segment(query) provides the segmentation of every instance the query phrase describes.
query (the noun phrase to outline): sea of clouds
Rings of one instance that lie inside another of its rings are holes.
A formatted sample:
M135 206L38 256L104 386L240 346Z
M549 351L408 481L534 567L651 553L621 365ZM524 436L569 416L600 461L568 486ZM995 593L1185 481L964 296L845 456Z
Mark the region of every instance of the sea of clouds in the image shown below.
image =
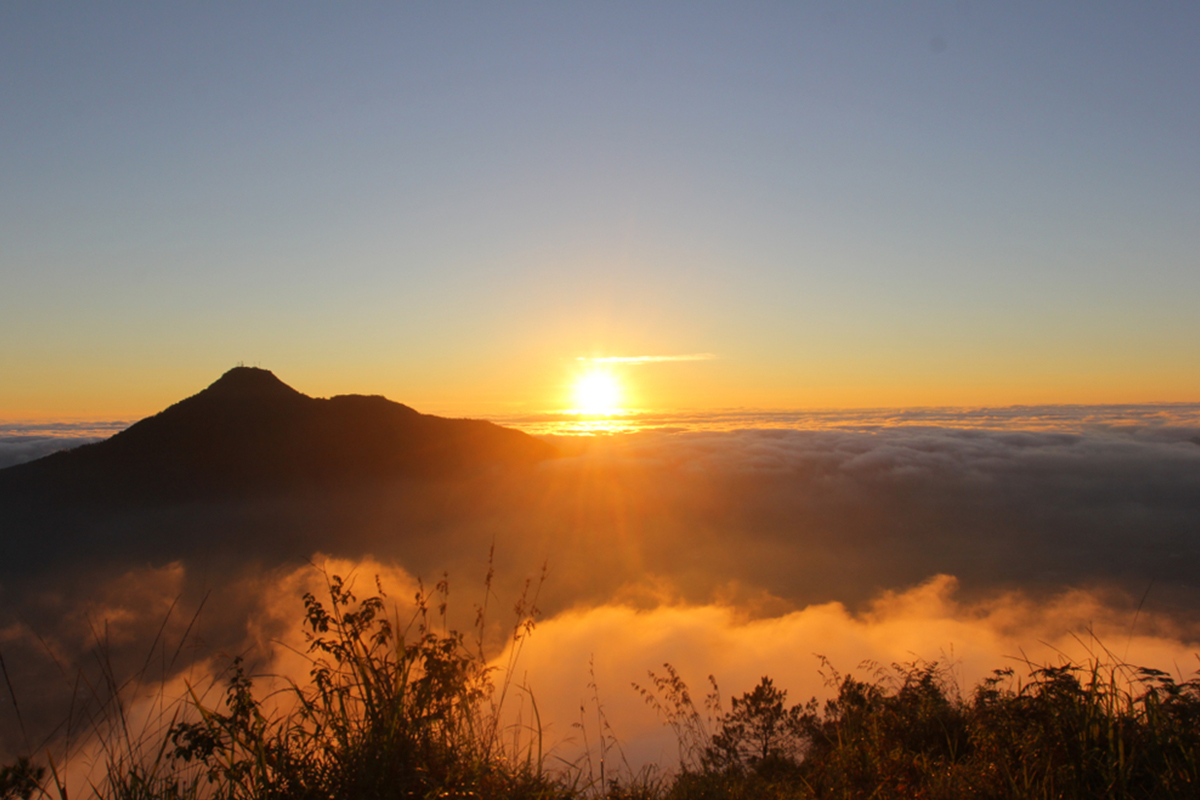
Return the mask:
M833 695L830 679L838 673L885 680L898 674L891 666L939 662L964 694L998 668L1010 667L1022 678L1036 665L1095 661L1157 666L1184 681L1200 667L1196 629L1153 611L1134 617L1087 590L1067 590L1036 601L1017 590L970 602L960 599L956 579L939 574L916 586L881 594L856 612L835 601L762 617L725 602L642 605L613 601L550 614L516 646L510 637L512 619L494 620L491 664L496 685L511 684L499 712L519 749L533 745L530 726L536 725L548 766L560 769L585 769L599 758L600 736L606 737L608 770L635 773L650 765L670 770L680 757L680 742L634 686L648 687L669 663L690 686L698 709L715 682L727 710L729 697L748 691L767 675L796 702ZM81 788L103 768L104 738L114 735L111 700L119 693L124 726L150 745L181 710L177 700L195 691L208 705L219 705L231 657L245 656L268 708L285 709L287 695L272 694L292 682L305 684L311 667L307 638L298 622L304 592L326 597L326 576L342 575L360 597L383 591L400 626L414 617L412 599L423 584L398 565L377 560L324 558L318 554L313 563L244 577L230 585L224 607L200 612L179 607L189 577L181 563L132 570L104 587L96 598L67 619L50 644L56 652L58 691L75 694L74 743L68 763L71 783ZM73 651L104 654L108 671L135 676L114 693L99 669L81 671L92 677L81 682L67 663ZM9 655L48 646L43 633L12 626L0 632L0 643ZM241 636L219 648L195 628L206 614L210 624L235 627ZM501 603L492 613L508 616Z
M791 410L735 409L692 411L636 411L597 417L566 412L551 412L492 418L495 422L539 435L592 433L608 430L631 432L650 430L689 431L730 431L754 429L814 430L820 429L867 430L909 425L955 428L978 428L992 430L1051 430L1079 432L1117 427L1155 427L1200 428L1200 403L1168 404L1044 405L994 407L937 407Z
M586 439L553 437L566 454L529 472L475 476L458 482L372 487L330 498L278 498L222 508L166 508L106 523L102 560L62 554L57 568L30 577L9 566L0 578L5 610L0 643L23 722L7 726L6 751L35 750L65 732L50 723L64 714L64 696L99 708L103 691L80 699L79 669L94 677L101 654L117 673L140 674L147 693L213 680L235 655L245 656L258 673L304 677L301 593L321 588L321 565L373 589L375 576L399 604L450 573L450 625L469 629L494 547L488 652L506 669L506 612L528 579L540 580L540 622L516 660L512 680L529 690L511 694L508 713L528 719L528 693L537 699L547 746L558 763L577 763L598 741L600 710L632 766L675 759L676 741L631 685L672 663L700 698L712 674L725 698L748 690L767 674L797 702L828 693L818 655L844 673L869 664L939 661L951 668L965 690L996 668L1094 656L1160 668L1185 679L1200 667L1200 431L1194 406L990 412L946 418L938 411L861 415L825 425L693 428L682 426ZM7 698L0 711L10 722L18 711Z
M74 421L0 422L0 469L40 458L58 451L102 440L128 427L131 422L123 421Z

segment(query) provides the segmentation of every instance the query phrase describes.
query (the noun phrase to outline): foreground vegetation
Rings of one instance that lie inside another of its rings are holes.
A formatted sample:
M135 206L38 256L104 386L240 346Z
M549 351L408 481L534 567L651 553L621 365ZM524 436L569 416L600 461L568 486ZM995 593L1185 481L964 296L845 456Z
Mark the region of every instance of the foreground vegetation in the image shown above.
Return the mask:
M332 576L327 598L304 597L310 681L262 696L236 659L216 702L193 690L155 733L130 735L119 707L120 723L107 728L101 773L86 786L88 794L115 800L409 798L611 798L615 800L700 800L738 798L1200 798L1200 681L1176 681L1164 672L1114 663L1029 665L1024 675L1002 669L964 695L938 664L914 664L877 671L866 681L825 668L835 696L826 702L791 705L769 677L723 710L715 692L697 709L688 687L669 665L638 690L679 738L680 765L675 771L596 775L582 764L547 770L533 725L516 732L502 727L501 712L510 684L494 684L480 642L432 624L426 596L418 595L416 615L402 629L380 594L359 600L339 577ZM25 758L0 770L0 798L69 798L62 765L48 757L45 766ZM532 627L534 608L522 600L512 632L514 655Z

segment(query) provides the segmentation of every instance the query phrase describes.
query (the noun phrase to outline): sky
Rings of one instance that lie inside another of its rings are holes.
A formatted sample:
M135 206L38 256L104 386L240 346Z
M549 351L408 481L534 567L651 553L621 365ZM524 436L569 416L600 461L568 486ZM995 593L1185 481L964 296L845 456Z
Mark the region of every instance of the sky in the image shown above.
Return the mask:
M599 367L617 376L624 406L646 409L805 408L1200 401L1200 48L1200 7L1191 4L1043 3L820 3L200 4L1 2L0 23L0 419L136 418L198 391L238 362L266 367L306 394L378 393L436 414L508 415L568 408L577 377Z

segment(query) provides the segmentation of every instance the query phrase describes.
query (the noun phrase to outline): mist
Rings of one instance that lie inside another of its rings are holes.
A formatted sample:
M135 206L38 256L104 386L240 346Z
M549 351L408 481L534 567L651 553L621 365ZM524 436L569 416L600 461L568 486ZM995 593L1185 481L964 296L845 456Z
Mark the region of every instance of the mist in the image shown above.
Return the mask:
M59 436L39 434L29 434L7 435L0 434L0 469L40 458L61 450L94 442L100 441L102 437Z
M178 685L181 674L216 676L238 655L259 673L304 676L301 593L322 587L322 571L353 575L363 593L375 591L375 575L397 605L449 575L448 625L466 631L485 600L490 608L483 636L488 655L505 665L507 610L529 585L541 618L518 660L516 680L536 696L555 755L570 762L581 754L580 706L601 705L631 764L672 759L673 739L629 684L671 662L701 695L711 673L727 698L769 675L797 702L824 693L818 653L843 672L871 662L939 661L953 667L966 685L1018 660L1078 657L1087 649L1187 676L1197 668L1200 583L1200 429L1162 423L995 430L919 425L813 430L658 431L560 443L564 455L529 468L487 471L456 479L386 481L312 495L292 494L128 508L97 508L89 515L6 520L5 557L0 573L0 645L21 713L4 697L5 753L32 752L62 734L69 708L103 701L80 693L78 678L105 669L140 676L145 685ZM483 584L490 567L495 573L488 595Z

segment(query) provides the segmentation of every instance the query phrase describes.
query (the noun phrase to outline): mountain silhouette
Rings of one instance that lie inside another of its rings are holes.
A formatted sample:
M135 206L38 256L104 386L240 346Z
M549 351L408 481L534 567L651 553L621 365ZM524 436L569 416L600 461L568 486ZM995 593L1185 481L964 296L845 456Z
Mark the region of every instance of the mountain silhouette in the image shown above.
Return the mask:
M230 370L206 389L104 441L60 452L35 461L0 470L0 500L73 504L85 500L117 504L249 496L278 490L310 490L392 478L435 479L498 466L527 465L556 455L553 446L526 434L481 420L450 419L424 414L380 396L346 395L323 399L309 397L288 386L268 370L240 366Z

